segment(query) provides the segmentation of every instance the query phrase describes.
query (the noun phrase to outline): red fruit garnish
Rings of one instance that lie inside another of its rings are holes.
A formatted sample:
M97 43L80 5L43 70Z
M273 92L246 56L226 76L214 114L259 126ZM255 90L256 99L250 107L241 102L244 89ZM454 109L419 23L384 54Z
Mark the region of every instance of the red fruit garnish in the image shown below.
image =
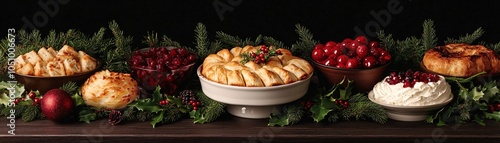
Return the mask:
M348 58L346 65L345 64L346 68L350 69L357 68L359 64L359 62L357 58L350 58L349 60Z
M323 50L324 50L326 56L330 56L333 52L333 47L327 46L325 46Z
M325 47L333 47L337 45L338 44L333 41L328 41L325 45Z
M324 47L324 45L319 43L315 45L314 50L317 49L323 49Z
M360 36L356 37L354 41L356 41L363 45L367 45L368 43L368 41L366 37L364 36Z
M339 64L343 64L345 67L345 64L348 62L346 61L350 58L346 55L341 55L337 57L337 63Z
M372 41L369 43L369 47L372 48L381 48L379 43L376 41Z
M328 57L325 54L325 53L323 49L321 49L317 48L319 49L314 49L311 54L312 54L311 57L314 61L319 62L324 60Z
M324 65L333 67L337 65L337 60L333 58L330 58L330 57L326 59L322 64Z
M372 68L377 66L378 64L377 59L373 56L368 56L364 58L363 63L364 68Z
M337 68L346 68L345 64L341 63L337 63L336 69Z
M357 47L356 52L358 56L358 57L362 58L366 57L369 53L369 52L368 48L364 45L361 45Z

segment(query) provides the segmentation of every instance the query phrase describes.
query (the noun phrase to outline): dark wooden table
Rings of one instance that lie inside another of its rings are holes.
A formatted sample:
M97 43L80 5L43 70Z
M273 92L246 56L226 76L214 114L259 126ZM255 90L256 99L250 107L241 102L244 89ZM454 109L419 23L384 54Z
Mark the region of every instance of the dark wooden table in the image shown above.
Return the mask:
M6 118L0 120L1 127L0 140L1 143L27 142L33 143L48 142L101 143L117 142L121 143L128 142L162 142L166 143L179 142L187 143L194 142L212 142L251 143L264 142L262 143L287 142L295 142L299 143L310 142L350 142L399 142L426 143L459 142L490 142L488 143L500 142L500 123L492 121L487 121L487 126L481 126L475 123L459 124L452 124L442 127L438 127L432 124L428 124L423 122L406 122L390 121L385 124L380 124L369 121L356 121L332 123L323 123L305 122L290 126L284 127L266 127L267 119L260 120L239 118L229 115L225 115L212 123L204 124L193 124L191 119L185 119L174 123L161 125L161 126L154 128L147 122L126 122L112 127L106 120L93 121L89 124L83 123L67 123L63 124L57 123L47 120L39 120L25 123L20 120L16 121L15 135L6 134L9 129L6 125L8 121Z

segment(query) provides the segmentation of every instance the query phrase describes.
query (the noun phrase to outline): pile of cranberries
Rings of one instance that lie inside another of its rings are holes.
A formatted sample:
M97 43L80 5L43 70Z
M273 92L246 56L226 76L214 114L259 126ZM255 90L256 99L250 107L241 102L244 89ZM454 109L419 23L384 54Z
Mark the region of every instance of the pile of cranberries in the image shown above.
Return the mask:
M349 38L344 39L342 42L337 43L333 41L329 41L323 45L323 44L316 44L311 54L312 59L316 62L327 66L352 69L357 68L364 69L373 68L387 63L391 60L391 56L389 52L381 47L377 41L368 41L365 36L358 36L353 40Z
M134 52L129 61L129 64L132 70L132 74L139 82L142 88L147 92L151 92L155 90L156 86L160 85L163 93L167 93L172 94L176 93L181 84L182 86L188 75L193 68L194 63L197 61L197 56L186 49L182 48L178 48L154 47L156 48L151 48L139 50Z
M418 82L425 82L423 83L435 82L439 81L440 77L438 75L434 74L426 73L418 71L413 72L412 70L408 70L405 72L401 72L397 73L395 72L391 72L388 78L385 79L385 81L391 85L394 85L399 83L403 83L403 87L405 88L408 87L413 88L414 85Z

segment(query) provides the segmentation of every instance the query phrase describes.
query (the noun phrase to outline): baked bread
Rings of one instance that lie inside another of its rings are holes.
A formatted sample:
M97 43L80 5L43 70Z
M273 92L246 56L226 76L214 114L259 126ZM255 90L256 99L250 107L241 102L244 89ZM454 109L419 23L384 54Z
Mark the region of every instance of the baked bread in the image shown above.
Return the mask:
M82 51L76 51L72 46L64 45L59 51L55 51L52 47L48 48L43 47L37 52L31 51L23 55L18 56L15 60L15 65L16 73L24 75L45 76L67 76L90 71L97 68L97 60Z
M209 80L219 83L235 86L252 87L267 87L293 83L297 81L306 79L313 74L313 68L309 63L309 62L303 59L292 55L290 51L286 49L278 49L282 54L277 56L271 57L264 63L258 63L251 61L244 63L241 62L243 58L241 54L246 53L256 52L262 47L258 46L247 46L243 47L235 47L231 49L224 49L219 51L215 54L209 54L202 64L202 75ZM268 47L271 50L275 47Z
M424 55L422 63L429 70L446 76L467 77L471 76L484 71L490 74L500 73L500 57L493 50L489 49L484 46L480 45L456 44L446 44L448 45L440 46L436 47L427 51Z
M119 109L125 108L129 103L137 99L139 95L138 83L132 78L130 74L112 72L105 70L96 73L86 80L81 89L82 97L87 105L100 108Z

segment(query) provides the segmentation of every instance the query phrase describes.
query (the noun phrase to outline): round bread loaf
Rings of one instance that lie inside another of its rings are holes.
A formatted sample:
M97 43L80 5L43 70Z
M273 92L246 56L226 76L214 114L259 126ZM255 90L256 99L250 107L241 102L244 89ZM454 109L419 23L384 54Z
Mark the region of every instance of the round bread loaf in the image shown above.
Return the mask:
M243 48L239 47L235 47L231 49L224 49L219 51L215 54L210 54L204 61L202 65L202 75L209 80L223 84L235 86L258 87L268 87L292 83L301 80L306 79L313 74L313 68L309 63L309 62L301 58L293 56L289 50L285 49L277 49L283 54L271 57L265 62L258 63L251 61L244 63L241 62L243 58L242 55L245 53L257 52L260 46L246 46ZM270 49L275 48L271 46Z
M84 84L81 89L82 97L87 105L95 107L114 109L120 109L124 108L131 102L137 99L139 92L138 83L128 74L122 73L112 72L105 70L96 73L86 80Z
M446 76L467 77L471 76L484 71L488 73L494 74L500 72L500 62L499 57L493 50L489 49L484 46L480 45L456 44L446 44L448 45L440 46L436 47L427 51L424 55L422 63L427 69L432 71Z

